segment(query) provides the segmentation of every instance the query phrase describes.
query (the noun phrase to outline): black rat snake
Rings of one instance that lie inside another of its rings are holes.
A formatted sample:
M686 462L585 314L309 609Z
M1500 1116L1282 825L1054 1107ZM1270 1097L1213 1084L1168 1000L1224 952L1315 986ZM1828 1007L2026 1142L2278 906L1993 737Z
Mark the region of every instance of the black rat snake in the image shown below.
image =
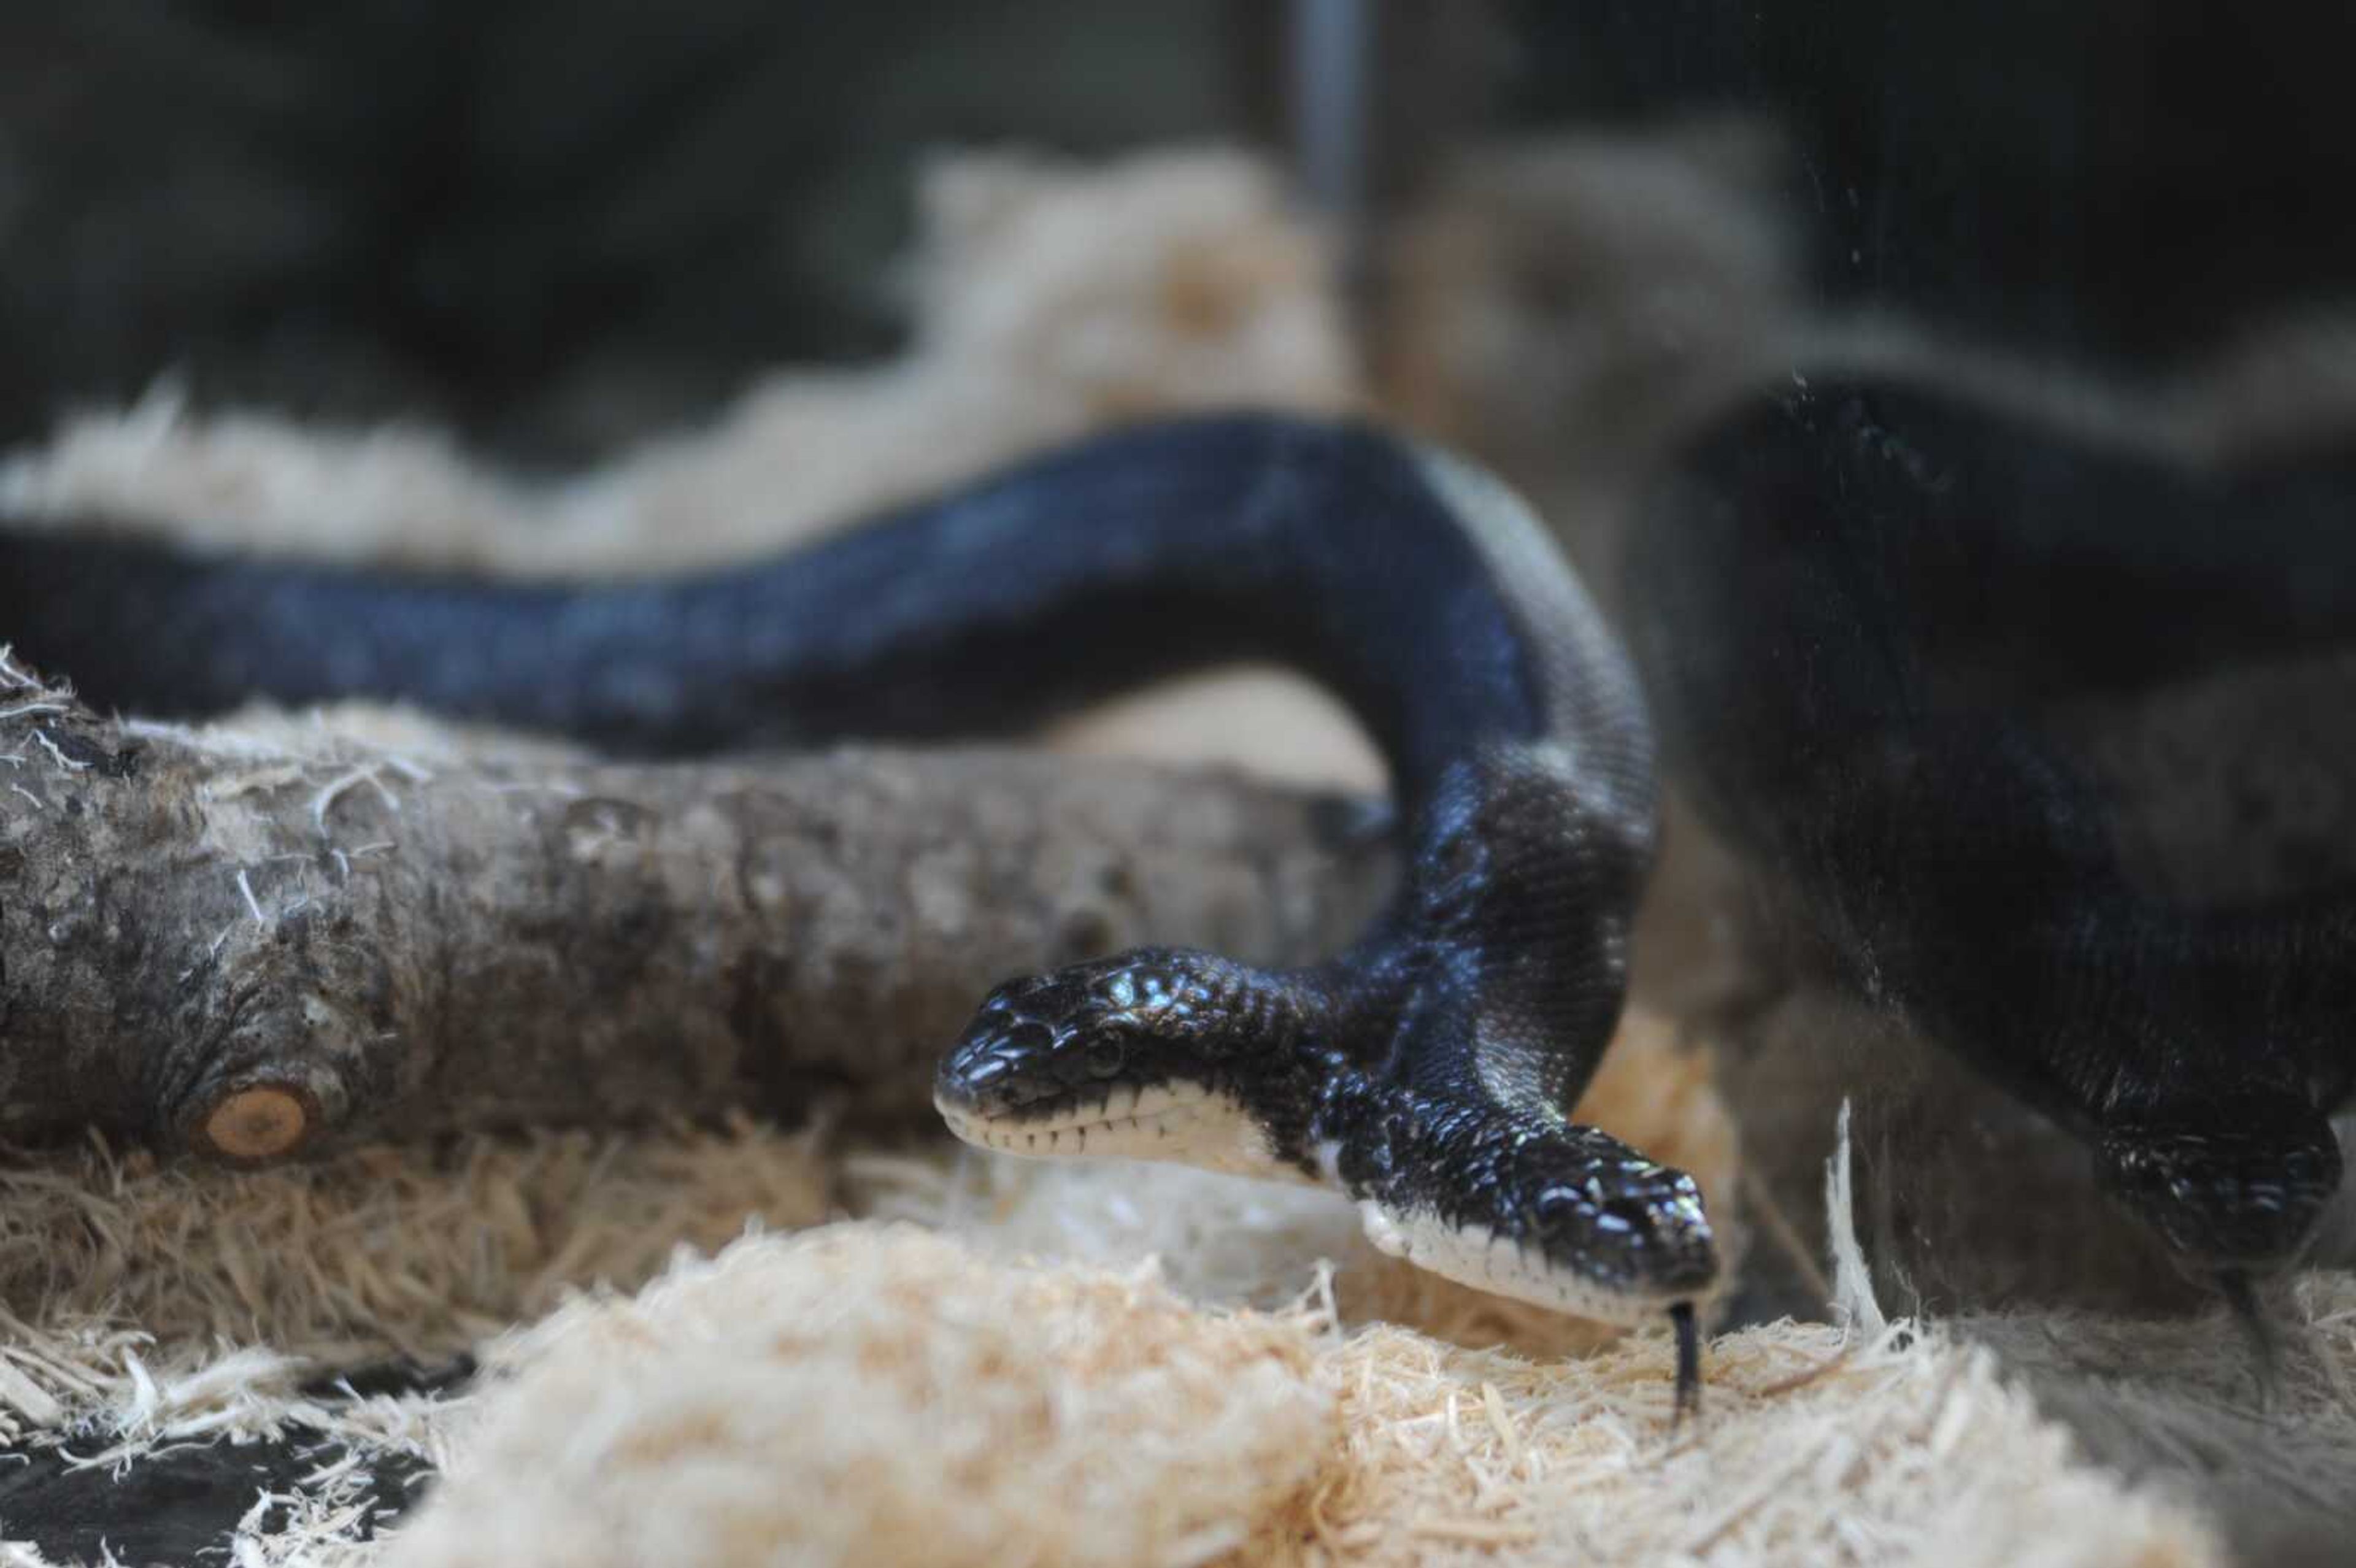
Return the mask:
M1151 1157L1335 1185L1359 1201L1376 1244L1475 1286L1623 1323L1668 1312L1678 1334L1680 1409L1697 1390L1695 1300L1715 1285L1719 1261L1695 1182L1565 1115L1611 1040L1622 1003L1627 933L1656 832L1653 739L1632 668L1539 524L1507 490L1458 460L1360 427L1242 415L1183 421L1099 437L768 565L673 581L598 587L518 586L211 557L90 532L0 534L0 626L37 664L69 673L88 700L165 716L220 710L260 694L298 703L356 696L410 698L452 714L563 732L633 752L680 753L763 742L996 732L1186 665L1258 656L1306 669L1352 705L1389 761L1406 851L1403 886L1370 932L1329 963L1277 974L1200 951L1139 950L999 987L939 1067L937 1104L968 1141L1022 1153Z
M1147 1157L1334 1185L1358 1200L1376 1244L1475 1286L1623 1323L1667 1310L1678 1329L1680 1408L1697 1390L1695 1303L1717 1285L1718 1258L1695 1183L1566 1115L1610 1040L1622 1006L1629 923L1655 848L1655 750L1633 668L1534 517L1500 485L1456 459L1361 427L1243 415L1182 421L1098 437L768 565L623 586L514 585L210 557L91 532L0 532L0 629L98 702L163 714L216 711L262 693L290 702L379 696L654 753L772 742L1000 732L1180 667L1258 656L1296 665L1348 700L1389 760L1406 848L1404 884L1371 930L1326 964L1276 973L1203 952L1145 949L1007 984L991 994L939 1069L936 1103L961 1137L1018 1154ZM2285 897L2185 908L2125 866L2105 789L2055 741L2074 715L2224 666L2338 656L2356 624L2351 573L2285 574L2304 553L2345 560L2346 461L2329 454L2236 475L2059 436L1966 400L1863 388L1804 389L1721 419L1665 476L1634 537L1637 642L1679 759L1719 827L1797 889L1865 986L2088 1142L2109 1185L2190 1266L2246 1304L2250 1276L2297 1258L2340 1175L2328 1115L2351 1097L2356 933L2345 844L2297 857L2308 884Z

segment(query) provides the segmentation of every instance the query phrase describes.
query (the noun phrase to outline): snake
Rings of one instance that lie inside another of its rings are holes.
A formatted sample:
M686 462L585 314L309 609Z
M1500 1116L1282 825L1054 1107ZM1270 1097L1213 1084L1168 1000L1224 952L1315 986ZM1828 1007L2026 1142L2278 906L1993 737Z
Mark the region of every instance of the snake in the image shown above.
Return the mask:
M1631 537L1632 640L1663 737L1664 764L1727 837L1798 900L1855 983L2084 1146L2097 1182L2190 1277L2213 1284L2257 1337L2252 1285L2300 1262L2343 1178L2331 1117L2356 1102L2356 756L2345 726L2356 688L2356 464L2343 444L2227 454L2069 421L1988 392L1890 375L1825 374L1728 410L1656 478ZM2213 842L2205 868L2187 853L2206 797Z
M1355 1201L1377 1249L1476 1289L1623 1326L1668 1321L1676 1341L1676 1412L1699 1399L1697 1311L1719 1284L1717 1243L1695 1179L1568 1114L1612 1040L1625 997L1631 923L1656 848L1654 733L1633 665L1539 518L1505 485L1463 458L1365 422L1250 413L1185 417L1093 436L776 559L680 577L608 583L523 582L198 551L183 544L93 529L0 528L0 625L26 656L70 676L87 701L162 718L215 713L251 699L403 699L458 718L562 734L636 755L690 755L733 748L1010 733L1093 699L1197 666L1266 659L1301 670L1349 706L1387 763L1402 871L1389 901L1343 951L1317 964L1274 970L1211 952L1153 946L1012 980L991 991L938 1064L934 1099L949 1129L969 1144L1023 1156L1157 1159L1336 1189Z

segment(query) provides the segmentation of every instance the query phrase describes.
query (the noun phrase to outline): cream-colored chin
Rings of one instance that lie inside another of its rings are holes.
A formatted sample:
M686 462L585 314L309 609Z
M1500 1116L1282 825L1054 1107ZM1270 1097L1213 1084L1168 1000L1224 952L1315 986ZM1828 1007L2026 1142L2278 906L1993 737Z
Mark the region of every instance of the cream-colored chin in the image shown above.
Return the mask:
M1364 1200L1359 1205L1366 1236L1377 1250L1472 1288L1617 1326L1633 1328L1655 1323L1675 1301L1691 1299L1691 1294L1662 1295L1630 1289L1610 1289L1547 1266L1542 1256L1483 1226L1453 1226L1430 1214L1401 1214Z
M976 1147L1024 1157L1121 1158L1175 1163L1269 1179L1308 1180L1302 1171L1274 1157L1266 1136L1233 1098L1194 1084L1138 1089L1116 1086L1106 1104L1045 1118L992 1120L937 1100L937 1108L955 1136Z

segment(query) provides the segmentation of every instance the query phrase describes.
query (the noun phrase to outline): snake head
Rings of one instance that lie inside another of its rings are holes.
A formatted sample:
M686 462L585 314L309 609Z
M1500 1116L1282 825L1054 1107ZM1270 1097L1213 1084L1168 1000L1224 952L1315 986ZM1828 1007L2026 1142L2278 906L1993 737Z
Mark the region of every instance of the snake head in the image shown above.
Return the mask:
M1369 1238L1379 1249L1468 1285L1622 1326L1647 1322L1676 1304L1709 1296L1719 1284L1717 1248L1697 1183L1596 1128L1377 1086L1378 1115L1355 1114L1338 1148L1338 1177L1360 1201Z
M1281 1053L1238 1051L1238 1029L1252 1023L1232 1005L1239 966L1210 955L1169 949L1146 949L1004 983L990 994L936 1074L935 1103L954 1133L969 1143L1018 1155L1114 1157L1175 1161L1257 1175L1299 1176L1298 1160L1277 1157L1269 1122L1246 1108L1262 1102L1269 1074L1281 1070Z
M1529 1202L1526 1234L1555 1268L1574 1266L1590 1280L1630 1296L1649 1298L1655 1307L1708 1294L1716 1285L1719 1266L1713 1233L1706 1216L1699 1187L1690 1175L1659 1164L1623 1146L1617 1157L1603 1161L1604 1177L1590 1173L1572 1180L1547 1180Z
M2097 1147L2104 1185L2133 1212L2155 1228L2187 1267L2204 1275L2228 1270L2265 1273L2294 1263L2314 1235L2318 1221L2341 1181L2342 1155L2329 1123L2304 1096L2286 1093L2248 1094L2201 1104L2187 1113L2122 1117L2104 1128Z

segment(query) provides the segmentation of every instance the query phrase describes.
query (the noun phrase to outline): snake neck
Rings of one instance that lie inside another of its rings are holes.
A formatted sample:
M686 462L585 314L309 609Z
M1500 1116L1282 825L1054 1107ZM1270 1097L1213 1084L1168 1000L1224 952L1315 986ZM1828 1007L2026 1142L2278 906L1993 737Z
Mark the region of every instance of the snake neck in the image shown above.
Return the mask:
M1387 920L1320 977L1332 1016L1346 1021L1352 1064L1429 1093L1473 1097L1517 1113L1559 1115L1578 1095L1617 1027L1626 983L1629 928L1654 845L1651 812L1590 790L1588 763L1575 743L1550 741L1490 744L1450 765L1415 811L1407 848L1406 890Z

